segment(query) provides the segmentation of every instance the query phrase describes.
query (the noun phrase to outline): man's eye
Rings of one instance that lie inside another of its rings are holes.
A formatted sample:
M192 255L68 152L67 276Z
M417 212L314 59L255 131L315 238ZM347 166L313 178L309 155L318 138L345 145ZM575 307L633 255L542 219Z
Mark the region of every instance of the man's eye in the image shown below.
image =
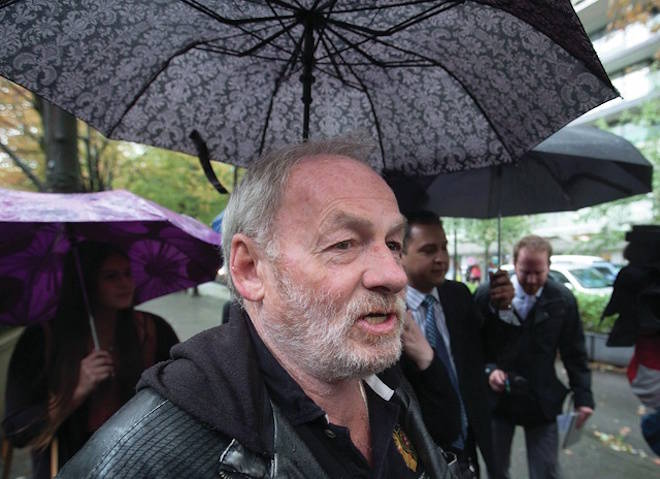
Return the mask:
M389 241L391 242L387 242L387 245L390 250L397 253L402 251L402 244L396 241Z
M349 240L345 240L334 244L333 247L335 249L343 250L347 250L349 249L351 245L351 241Z

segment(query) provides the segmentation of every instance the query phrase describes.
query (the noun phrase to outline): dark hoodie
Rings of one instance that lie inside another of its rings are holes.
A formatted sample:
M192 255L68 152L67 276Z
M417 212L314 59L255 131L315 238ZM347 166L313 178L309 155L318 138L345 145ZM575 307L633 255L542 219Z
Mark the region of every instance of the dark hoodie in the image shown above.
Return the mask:
M273 452L273 427L272 412L254 348L249 334L247 320L237 318L227 324L207 330L171 349L171 360L160 363L144 373L138 385L138 389L150 388L214 430L236 439L246 447L257 453L271 456Z

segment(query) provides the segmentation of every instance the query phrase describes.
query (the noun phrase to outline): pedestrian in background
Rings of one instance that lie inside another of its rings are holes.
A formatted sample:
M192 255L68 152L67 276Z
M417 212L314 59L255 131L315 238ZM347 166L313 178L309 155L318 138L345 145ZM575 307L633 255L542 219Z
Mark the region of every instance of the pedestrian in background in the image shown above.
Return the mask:
M75 453L106 420L134 395L134 388L143 370L169 357L169 348L179 342L172 328L161 318L152 314L133 310L134 283L128 258L123 251L103 243L85 242L76 246L85 283L81 286L73 255L69 252L63 274L60 297L55 317L52 321L27 327L18 341L10 362L6 392L6 409L2 425L6 438L16 447L29 446L32 450L32 478L48 478ZM82 288L87 290L98 335L100 349L94 349Z
M594 402L591 387L591 373L588 367L584 335L575 297L568 289L548 276L552 248L548 240L531 234L523 238L516 244L513 251L515 274L512 278L515 294L510 312L498 311L490 305L488 288L485 284L476 291L475 299L486 319L484 331L490 388L496 393L496 402L493 414L493 444L496 461L492 479L509 479L511 446L516 426L524 427L530 479L554 479L560 476L558 458L558 431L556 416L561 413L564 400L569 391L573 392L574 405L578 413L577 428L581 427L593 412ZM555 373L555 360L558 351L568 374L570 389L560 382Z
M640 426L642 434L653 451L660 456L660 225L637 225L625 235L629 243L624 251L624 257L630 263L619 271L615 281L611 298L602 316L618 315L608 338L607 345L612 347L623 346L634 346L635 351L626 371L632 390L647 409L647 413L642 416Z

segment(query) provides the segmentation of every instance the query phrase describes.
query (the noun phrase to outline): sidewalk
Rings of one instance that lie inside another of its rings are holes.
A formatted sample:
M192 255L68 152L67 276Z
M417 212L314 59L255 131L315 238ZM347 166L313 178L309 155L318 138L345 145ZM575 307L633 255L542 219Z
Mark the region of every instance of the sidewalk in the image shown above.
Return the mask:
M639 426L640 403L631 391L625 374L592 367L592 388L596 404L596 410L586 425L579 442L570 448L559 452L560 462L564 479L648 479L660 478L660 465L654 462L655 455L647 445L641 434ZM512 448L511 479L528 479L523 429L517 428ZM566 382L565 372L558 361L557 366L560 378Z
M572 449L559 452L564 479L649 479L660 478L660 466L653 462L655 456L643 440L639 428L639 400L631 393L626 377L622 373L599 370L593 370L593 389L597 406L594 415L587 424L581 440ZM200 296L195 297L186 292L179 292L147 302L137 308L155 313L168 320L182 341L203 330L220 324L222 306L230 298L226 288L216 283L207 283L199 287ZM528 479L523 432L518 428L512 449L512 479ZM14 452L14 461L10 477L14 479L30 477L29 455L26 450ZM483 469L482 479L487 477Z
M182 291L151 300L136 307L136 309L151 312L164 318L172 325L180 340L184 341L201 331L221 324L222 308L225 302L229 300L230 296L228 289L219 283L209 282L198 286L199 296L192 296L190 291Z

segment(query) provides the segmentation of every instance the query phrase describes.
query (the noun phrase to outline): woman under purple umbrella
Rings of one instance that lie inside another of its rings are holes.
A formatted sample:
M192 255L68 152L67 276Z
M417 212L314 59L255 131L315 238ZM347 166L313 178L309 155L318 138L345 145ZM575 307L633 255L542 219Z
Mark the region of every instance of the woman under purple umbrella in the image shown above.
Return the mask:
M32 447L33 478L47 478L70 458L108 418L133 396L137 380L144 369L169 357L169 349L179 340L168 323L160 317L133 309L135 283L126 253L108 244L87 241L77 245L84 283L81 287L72 252L68 254L63 273L61 290L55 318L48 322L28 326L19 340L10 362L6 395L6 411L2 425L7 439L16 447ZM95 349L90 331L89 318L83 295L83 287L88 293L91 313L95 320L100 349Z

